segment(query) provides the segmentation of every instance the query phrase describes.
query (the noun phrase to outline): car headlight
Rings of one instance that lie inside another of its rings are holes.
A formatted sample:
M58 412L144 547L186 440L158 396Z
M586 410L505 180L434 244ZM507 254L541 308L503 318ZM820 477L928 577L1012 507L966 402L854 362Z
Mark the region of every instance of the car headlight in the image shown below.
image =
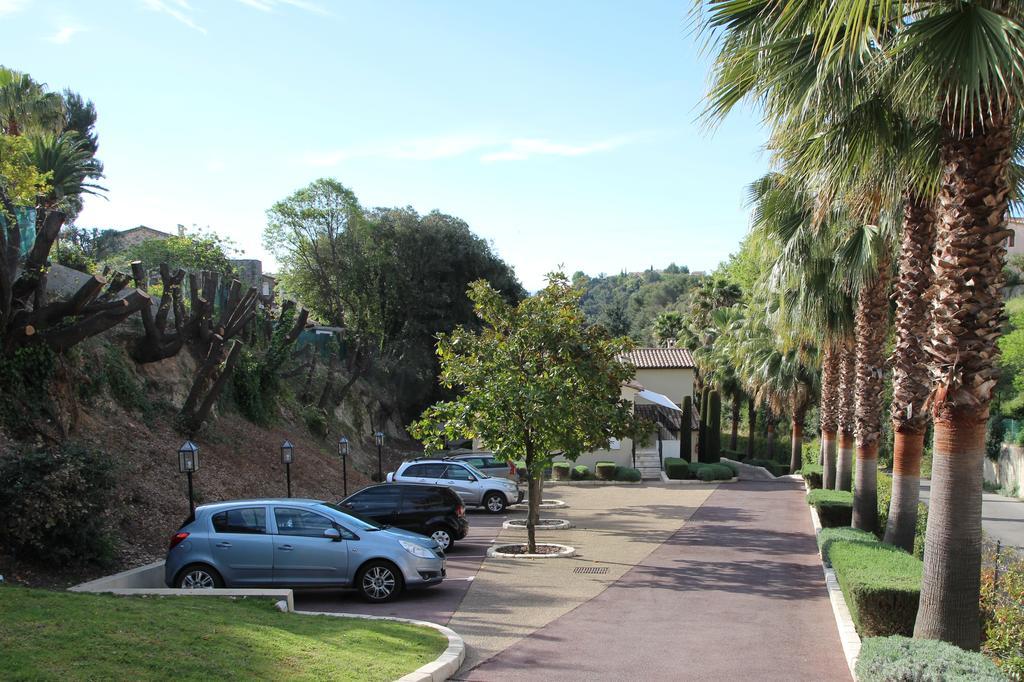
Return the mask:
M428 549L420 545L404 540L399 540L399 542L404 549L416 557L429 559L436 558L434 554Z

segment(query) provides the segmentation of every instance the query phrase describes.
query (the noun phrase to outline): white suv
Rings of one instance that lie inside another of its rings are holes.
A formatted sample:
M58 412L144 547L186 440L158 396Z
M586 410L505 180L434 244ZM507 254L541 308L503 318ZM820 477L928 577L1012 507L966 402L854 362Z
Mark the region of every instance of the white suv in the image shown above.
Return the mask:
M516 483L508 479L489 476L466 462L443 459L424 459L403 462L396 472L388 473L387 482L428 484L447 487L455 491L467 506L480 506L492 513L502 513L508 505L520 503L525 495Z

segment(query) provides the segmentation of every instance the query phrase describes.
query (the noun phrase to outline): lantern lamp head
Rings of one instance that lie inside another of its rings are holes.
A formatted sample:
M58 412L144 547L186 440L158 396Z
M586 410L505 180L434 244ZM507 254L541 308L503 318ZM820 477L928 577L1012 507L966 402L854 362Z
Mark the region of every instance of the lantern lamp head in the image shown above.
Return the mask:
M293 457L294 445L286 439L281 446L281 460L283 464L289 464L293 462Z
M381 431L377 431L374 435L375 437L376 445L381 446L384 444L384 433Z
M179 469L180 473L192 473L198 470L198 458L199 448L192 440L188 440L178 449L179 463Z
M341 436L338 443L339 449L339 455L346 458L349 453L349 439L345 436Z

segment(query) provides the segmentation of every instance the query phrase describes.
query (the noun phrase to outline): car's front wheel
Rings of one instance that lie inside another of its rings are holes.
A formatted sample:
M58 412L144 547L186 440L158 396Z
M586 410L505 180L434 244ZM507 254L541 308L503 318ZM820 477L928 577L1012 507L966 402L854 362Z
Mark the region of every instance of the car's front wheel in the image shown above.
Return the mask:
M436 542L437 542L443 552L447 552L455 544L450 530L443 526L437 526L430 531L430 537Z
M195 564L187 566L179 572L175 585L180 589L204 589L221 588L225 585L219 573L211 567L200 564Z
M371 602L385 602L391 600L403 590L403 581L399 570L391 563L384 561L372 561L361 569L357 582L357 587L364 598Z
M489 492L484 496L483 506L491 513L495 513L496 514L505 511L507 505L507 501L504 495L498 492Z

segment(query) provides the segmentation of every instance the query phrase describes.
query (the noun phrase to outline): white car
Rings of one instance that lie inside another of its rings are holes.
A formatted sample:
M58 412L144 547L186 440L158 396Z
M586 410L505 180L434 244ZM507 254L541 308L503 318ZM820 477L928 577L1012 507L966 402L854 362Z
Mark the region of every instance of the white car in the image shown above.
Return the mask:
M455 491L467 506L480 506L492 513L501 513L510 505L523 501L524 493L515 482L508 479L489 476L467 462L447 459L432 459L424 458L404 462L399 466L398 470L387 474L387 482L428 484L447 487Z

